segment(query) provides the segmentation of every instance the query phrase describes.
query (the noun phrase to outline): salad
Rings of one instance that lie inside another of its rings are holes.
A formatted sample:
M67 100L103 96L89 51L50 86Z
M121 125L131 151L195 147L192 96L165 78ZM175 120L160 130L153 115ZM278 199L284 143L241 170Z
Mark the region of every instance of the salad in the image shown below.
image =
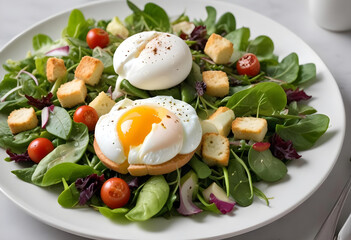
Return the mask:
M64 186L57 200L63 207L74 208L80 205L88 206L111 218L120 217L135 221L143 221L152 217L196 214L202 211L210 211L222 214L232 211L234 205L249 206L255 197L261 198L269 205L269 198L253 184L258 181L277 182L286 176L288 163L301 156L298 151L309 149L328 128L329 118L306 104L309 97L299 86L314 79L316 74L315 66L311 63L301 65L296 54L292 53L280 60L274 53L274 44L269 37L263 35L251 40L249 29L245 27L237 28L234 15L226 13L217 19L214 7L206 7L208 15L204 20L195 19L191 20L183 13L172 23L163 9L152 3L146 4L143 11L127 0L132 13L122 24L118 18L98 21L86 18L79 10L73 10L60 39L55 41L42 33L33 37L33 52L25 59L18 61L8 60L3 66L8 72L0 84L0 112L7 115L17 109L32 107L41 121L32 129L13 134L7 121L0 122L1 128L0 146L6 150L9 156L5 161L13 161L26 167L12 171L19 179L43 187L59 184ZM231 132L225 137L229 143L230 154L227 164L206 164L201 151L194 154L188 163L174 171L160 175L135 176L119 173L107 167L99 158L94 147L94 121L88 120L80 112L102 92L112 96L118 77L113 67L113 54L127 37L121 32L115 36L108 27L111 22L124 26L130 36L147 31L168 32L180 36L189 47L193 59L191 70L185 80L176 86L166 89L145 90L135 86L127 79L122 80L119 87L123 95L113 99L117 104L127 99L136 100L160 96L171 96L192 106L201 120L206 120L222 106L232 110L236 118L250 117L264 119L267 123L267 132L261 141L239 139ZM103 62L103 73L95 86L86 85L87 93L84 104L64 108L56 95L61 85L74 81L76 68L85 56L91 56ZM216 63L204 50L211 34L216 34L230 41L235 48L229 63ZM205 71L222 71L228 76L229 91L224 97L212 96L207 92L208 88L202 79ZM53 56L62 59L68 73L53 83L48 81L47 62ZM194 28L188 34L171 27L183 22L193 24ZM250 62L253 57L256 67L242 71L240 62ZM103 30L92 36L103 35L101 39L87 37L93 28ZM112 188L116 190L117 198L108 199ZM46 146L39 151L34 146Z

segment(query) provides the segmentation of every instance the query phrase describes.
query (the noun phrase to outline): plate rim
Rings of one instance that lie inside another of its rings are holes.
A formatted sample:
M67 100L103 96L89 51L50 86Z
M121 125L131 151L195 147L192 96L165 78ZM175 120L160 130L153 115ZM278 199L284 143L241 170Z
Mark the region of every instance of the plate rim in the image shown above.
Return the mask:
M301 201L296 203L289 208L265 222L242 230L237 234L228 233L226 234L214 236L210 238L221 237L228 237L235 236L254 230L271 223L288 214L308 199L321 186L335 166L341 152L346 133L346 111L344 101L338 85L332 74L326 65L315 51L300 37L288 28L276 21L255 11L237 4L226 1L216 0L219 4L228 5L241 9L259 16L274 23L280 27L283 28L306 45L313 54L318 57L321 63L332 77L333 78L327 81L333 81L337 88L339 98L342 105L342 127L339 129L342 130L342 137L336 153L337 153L331 166L318 183ZM126 2L122 0L108 0L106 1L96 1L87 3L61 11L46 18L38 22L15 36L0 49L0 54L18 39L20 39L23 35L44 24L48 21L62 16L70 12L74 9L81 9L84 13L84 8L88 8L97 5L102 5L110 3L122 4ZM27 213L46 224L56 228L76 235L87 237L102 237L99 235L93 236L78 232L69 228L60 226L51 221L45 220L38 214L32 211L22 203L14 198L14 196L4 191L0 183L0 191L13 202ZM203 8L209 0L205 1L195 0L200 3ZM145 1L137 0L132 2L144 3L149 2L158 2L156 1ZM215 6L214 2L211 6Z

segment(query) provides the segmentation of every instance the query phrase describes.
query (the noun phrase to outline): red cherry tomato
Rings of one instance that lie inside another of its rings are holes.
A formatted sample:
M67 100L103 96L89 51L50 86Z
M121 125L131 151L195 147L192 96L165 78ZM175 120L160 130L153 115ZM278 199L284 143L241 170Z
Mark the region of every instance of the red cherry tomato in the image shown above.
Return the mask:
M30 159L36 163L38 163L48 154L54 149L54 147L51 141L45 138L37 138L30 143L28 147L28 152Z
M253 149L259 152L265 151L266 150L270 148L270 143L268 142L256 142L258 143L254 143L252 147L253 147Z
M252 77L256 76L260 71L260 64L256 56L257 55L255 55L251 53L247 53L237 61L236 67L239 74L242 75L246 75Z
M73 120L76 122L84 123L88 128L89 131L93 131L98 120L98 115L95 109L87 105L85 105L78 107L73 116Z
M107 180L103 185L100 192L101 198L104 203L109 207L113 209L122 207L128 203L130 196L130 190L128 185L124 180L120 178L115 177Z
M86 41L88 45L91 49L93 49L98 46L102 48L105 48L109 43L109 37L108 33L104 30L100 28L94 28L89 31L86 37Z

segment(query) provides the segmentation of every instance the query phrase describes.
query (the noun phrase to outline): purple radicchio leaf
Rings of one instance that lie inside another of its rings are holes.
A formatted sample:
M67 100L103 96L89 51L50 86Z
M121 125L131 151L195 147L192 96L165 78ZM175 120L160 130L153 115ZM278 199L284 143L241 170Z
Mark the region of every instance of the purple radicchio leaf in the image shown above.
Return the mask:
M8 149L7 148L6 152L9 156L11 161L14 161L16 163L27 162L31 162L31 160L29 156L28 151L25 151L27 152L21 154L17 154L10 151L12 150Z
M222 214L224 214L228 213L232 211L235 205L235 203L234 201L232 202L223 201L219 199L212 193L211 192L209 202L212 203L214 203L218 209Z
M307 100L311 98L312 97L308 95L303 91L305 90L299 90L301 89L297 88L294 90L290 89L286 89L285 92L287 96L287 102L289 105L292 101L296 101Z
M138 177L134 177L134 178L127 182L127 183L130 189L131 188L135 188L139 187L139 181Z
M196 81L195 86L196 91L198 96L203 96L206 90L206 83L201 81Z
M79 178L75 181L75 185L78 191L80 191L79 204L80 205L85 205L91 198L94 194L100 190L105 180L103 173L100 177L96 174L92 174L84 178Z
M51 99L53 96L53 95L50 91L47 96L44 96L40 99L33 98L32 96L25 95L25 96L28 100L28 104L33 106L40 110L44 108L44 107L48 107L52 105L53 105Z
M188 40L193 41L197 41L189 48L196 50L204 50L205 46L207 42L207 33L206 26L196 26L192 32L191 31L189 38L188 36Z
M287 141L284 141L278 134L274 134L271 139L271 145L270 149L271 149L273 155L279 159L283 160L284 159L291 160L298 159L302 156L298 154L296 150L293 146L293 144L291 140Z

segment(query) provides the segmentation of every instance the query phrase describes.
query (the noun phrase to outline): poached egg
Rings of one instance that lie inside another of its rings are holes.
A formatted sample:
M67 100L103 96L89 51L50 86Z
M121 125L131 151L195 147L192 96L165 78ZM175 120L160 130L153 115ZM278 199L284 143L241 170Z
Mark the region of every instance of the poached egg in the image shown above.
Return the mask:
M116 91L119 91L119 87L120 83L123 79L127 79L132 85L138 88L146 90L157 90L170 88L179 84L187 77L190 72L192 65L192 55L188 46L182 39L175 35L168 33L153 31L148 31L136 34L128 38L121 43L114 53L113 64L115 72L119 75L116 85Z

